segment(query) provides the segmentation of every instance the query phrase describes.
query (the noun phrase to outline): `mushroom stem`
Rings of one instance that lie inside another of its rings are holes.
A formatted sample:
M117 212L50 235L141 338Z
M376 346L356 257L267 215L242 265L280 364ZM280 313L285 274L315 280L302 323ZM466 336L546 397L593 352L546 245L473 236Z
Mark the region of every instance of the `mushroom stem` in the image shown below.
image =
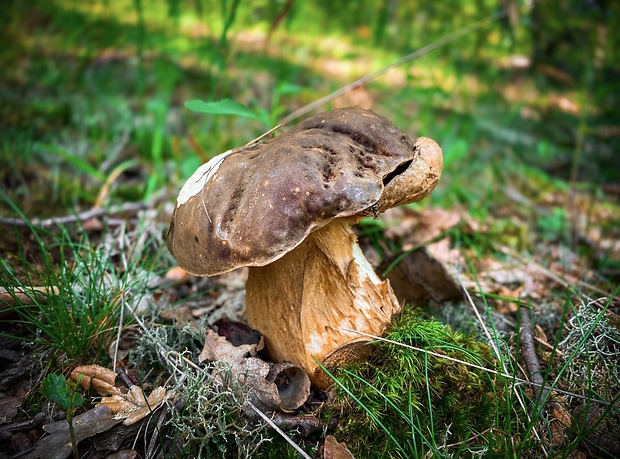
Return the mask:
M305 370L314 384L319 387L327 387L330 382L313 357L328 365L345 359L350 360L359 350L357 343L368 341L359 335L343 330L347 328L375 335L382 333L400 307L388 281L382 281L373 270L357 243L357 238L351 229L350 221L336 219L308 236L300 245L280 259L266 266L250 268L246 288L247 322L264 335L269 356L275 361L290 361Z

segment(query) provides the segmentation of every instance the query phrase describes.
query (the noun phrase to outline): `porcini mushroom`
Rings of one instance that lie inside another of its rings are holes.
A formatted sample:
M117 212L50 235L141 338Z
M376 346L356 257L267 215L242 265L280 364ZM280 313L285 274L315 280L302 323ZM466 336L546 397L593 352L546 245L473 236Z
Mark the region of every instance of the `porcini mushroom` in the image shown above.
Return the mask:
M351 227L365 217L375 217L388 208L420 200L429 195L437 184L443 167L441 149L432 139L418 138L414 145L408 136L384 118L370 111L355 107L340 109L312 116L281 135L254 146L230 151L216 157L198 169L181 189L173 216L167 244L182 268L197 276L214 276L248 265L249 275L246 285L246 313L248 324L263 334L269 355L275 361L290 361L304 369L316 385L324 388L328 382L314 359L328 363L340 360L354 344L365 339L345 329L380 335L400 306L388 282L380 280L362 253Z

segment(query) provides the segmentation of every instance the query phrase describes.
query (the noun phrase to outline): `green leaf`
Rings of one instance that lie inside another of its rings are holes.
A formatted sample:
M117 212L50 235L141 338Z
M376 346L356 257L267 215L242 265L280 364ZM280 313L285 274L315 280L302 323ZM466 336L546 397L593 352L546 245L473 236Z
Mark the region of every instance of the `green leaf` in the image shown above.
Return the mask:
M107 177L106 174L100 171L95 167L91 165L88 161L58 147L52 146L51 145L51 149L55 150L60 156L72 165L81 172L104 182Z
M277 85L277 93L280 95L286 95L297 94L301 92L303 90L300 86L286 82L284 82Z
M219 101L207 102L200 100L192 100L185 103L185 107L190 110L200 113L223 115L235 115L253 119L257 119L258 115L253 111L247 107L230 99L224 99Z
M59 405L64 409L69 411L76 407L81 405L85 400L78 394L71 390L67 383L66 379L60 375L52 373L45 378L42 383L42 392L44 396L53 402Z

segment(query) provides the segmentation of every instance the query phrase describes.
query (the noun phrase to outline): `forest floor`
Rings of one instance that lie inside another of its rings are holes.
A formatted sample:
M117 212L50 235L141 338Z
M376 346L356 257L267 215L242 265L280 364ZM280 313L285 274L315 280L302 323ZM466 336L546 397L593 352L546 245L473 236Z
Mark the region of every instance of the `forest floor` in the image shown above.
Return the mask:
M333 101L324 109L358 105L377 111L409 134L433 137L444 150L445 166L441 184L425 202L385 212L378 220L364 219L356 228L362 250L375 269L390 280L399 300L418 316L446 325L442 345L399 328L400 341L443 354L457 348L464 356L487 352L484 377L465 364L454 369L467 374L465 381L444 379L441 356L423 356L419 406L389 392L389 384L378 385L379 403L364 392L313 389L305 402L293 412L252 409L251 391L215 362L199 362L211 326L227 337L253 335L243 326L246 270L201 279L182 271L164 246L177 192L194 169L213 155L255 139L284 115L371 71L369 61L379 53L326 37L307 63L308 42L284 34L271 39L248 32L231 37L225 64L204 64L204 50L171 56L160 50L137 58L120 45L84 55L75 36L69 44L36 35L1 55L0 66L11 70L1 77L0 250L0 457L69 457L73 450L80 457L281 457L285 454L329 458L411 456L572 457L620 457L620 197L617 153L618 125L598 117L604 110L584 102L594 95L555 66L514 66L510 56L480 56L464 69L444 57L392 72ZM223 98L233 95L258 115L254 118L195 115L183 106L213 83ZM491 398L493 407L476 412L470 399L441 404L451 388L466 394L479 379L481 398ZM393 407L405 420L405 436L397 436L400 425L380 422ZM49 13L37 11L26 21L31 27L48 24ZM455 404L487 423L457 420ZM181 31L188 37L210 39L198 26ZM245 357L226 350L231 367ZM484 344L484 352L456 332ZM167 31L150 31L164 44ZM351 428L357 417L370 429Z

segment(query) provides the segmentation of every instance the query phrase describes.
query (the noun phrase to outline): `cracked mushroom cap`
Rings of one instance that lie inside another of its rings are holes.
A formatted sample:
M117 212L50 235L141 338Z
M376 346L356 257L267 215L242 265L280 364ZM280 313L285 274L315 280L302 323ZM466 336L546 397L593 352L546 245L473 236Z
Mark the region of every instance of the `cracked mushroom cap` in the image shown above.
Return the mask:
M166 244L183 269L198 276L210 276L220 274L245 266L264 266L280 258L300 244L309 233L336 218L349 218L353 224L365 216L374 216L391 207L419 200L429 195L438 182L443 165L441 151L432 139L420 138L414 144L408 136L384 118L370 111L355 107L335 110L310 117L285 133L255 146L230 151L215 157L196 171L180 191Z

